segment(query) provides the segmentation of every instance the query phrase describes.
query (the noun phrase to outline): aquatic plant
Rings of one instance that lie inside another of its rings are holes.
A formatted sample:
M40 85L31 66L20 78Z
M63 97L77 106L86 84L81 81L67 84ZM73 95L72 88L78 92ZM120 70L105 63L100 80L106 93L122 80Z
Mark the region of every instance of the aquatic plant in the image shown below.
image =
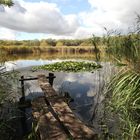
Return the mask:
M117 37L113 40L111 40L111 42L109 46L109 47L106 48L106 52L109 54L111 54L116 58L120 60L124 60L123 59L127 60L127 62L131 63L131 64L135 62L136 62L139 57L140 51L140 46L139 48L140 43L139 39L136 38L140 37L138 34L131 34L127 36L117 36L119 37L115 36Z
M38 125L36 121L35 121L33 122L32 123L32 130L29 134L25 136L23 140L40 140L39 132L38 129Z
M34 67L31 69L36 70L41 69L51 71L57 71L76 72L88 71L92 71L94 70L103 67L99 64L97 64L93 62L87 62L81 61L83 62L69 61L65 61L63 62L57 62L53 64L44 65L40 66Z
M17 77L17 73L15 72L6 72L5 68L1 63L0 68L0 139L3 140L14 139L19 136L19 133L16 133L16 130L18 130L20 125L20 121L19 123L20 118L20 114L21 114L17 107L17 104L15 103L17 99L18 95L19 94L17 89L16 88L17 82L18 82L16 78ZM16 126L15 124L16 122Z
M137 18L135 22L136 22L136 27L132 27L135 28L126 35L122 35L120 31L119 34L116 30L111 32L104 37L105 39L105 41L104 41L107 47L106 48L106 52L109 54L113 55L115 59L116 58L120 60L120 61L125 59L129 63L133 65L135 63L140 60L140 31L139 33L140 29L140 16L138 15L137 14ZM108 30L105 28L107 32L108 34Z
M139 130L140 124L140 73L136 73L135 71L131 70L121 70L118 74L114 76L114 77L109 85L107 95L106 93L106 97L110 97L109 98L107 105L107 109L110 109L110 113L117 117L119 121L119 127L121 134L116 134L119 135L120 135L121 138L125 139L129 139L134 140L139 138L140 128Z
M106 128L107 132L107 134L105 130L103 133L107 139L117 139L136 140L140 139L140 39L139 28L137 30L137 31L129 33L127 36L121 35L119 34L115 36L107 36L107 40L105 37L106 45L107 43L106 52L109 54L113 55L113 56L120 66L126 66L122 69L113 77L108 85L107 90L105 95L104 106L105 106L103 116L104 116L102 120L103 124ZM138 27L140 27L140 22L139 21L137 27ZM139 20L140 21L140 17Z

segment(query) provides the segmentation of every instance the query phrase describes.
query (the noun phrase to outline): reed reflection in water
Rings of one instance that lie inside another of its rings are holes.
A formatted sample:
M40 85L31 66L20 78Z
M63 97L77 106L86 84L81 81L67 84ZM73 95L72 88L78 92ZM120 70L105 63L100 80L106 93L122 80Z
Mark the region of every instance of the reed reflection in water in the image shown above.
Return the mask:
M55 58L64 59L83 59L94 60L96 59L96 55L95 52L89 51L91 52L76 52L70 51L64 52L61 51L57 52L51 52L37 53L17 54L8 54L2 53L0 56L0 62L10 61L21 60L37 60L41 59L44 60L57 59ZM101 53L101 58L102 60L105 56L105 54L103 53Z

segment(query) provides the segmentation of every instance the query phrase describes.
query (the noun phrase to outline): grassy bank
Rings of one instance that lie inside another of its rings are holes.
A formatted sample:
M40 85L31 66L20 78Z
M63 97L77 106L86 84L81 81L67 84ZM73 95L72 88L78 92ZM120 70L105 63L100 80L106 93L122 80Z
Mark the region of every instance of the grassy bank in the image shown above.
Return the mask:
M17 72L5 72L4 68L1 64L0 67L0 139L3 140L7 140L22 139L21 136L21 119L22 115L21 110L19 110L17 102L17 99L20 95L20 93L16 86L18 85L18 83Z
M105 44L107 45L106 50L107 54L111 54L119 63L127 63L127 65L121 65L126 67L120 69L120 70L110 81L107 87L107 90L105 96L105 105L104 122L104 126L106 126L106 130L105 135L110 139L114 139L118 140L121 139L132 140L136 140L140 139L140 39L140 35L138 34L130 34L130 35L123 37L125 36L119 36L114 39L114 40L108 37L108 42ZM111 122L115 122L113 127L109 123ZM113 132L111 131L115 128L116 131Z
M135 63L137 60L139 56L140 58L140 36L139 34L135 34L135 35L132 34L124 37L122 36L116 36L115 40L110 38L106 44L107 45L106 50L107 53L113 55L115 55L113 56L121 61L123 59L124 59L131 63Z
M50 52L54 52L63 51L64 53L67 52L99 52L99 51L103 52L105 51L112 54L112 53L122 55L127 52L131 51L132 47L130 46L136 46L138 47L140 35L136 33L132 33L134 34L126 35L117 35L109 36L109 35L101 37L97 37L93 36L92 38L80 40L55 40L49 39L51 40L46 39L42 40L34 40L12 41L8 41L0 40L0 47L1 51L3 51L8 54L16 54L35 53ZM124 48L122 51L122 46L125 46L125 48L123 47Z
M117 122L113 125L117 126L117 131L111 134L112 133L108 133L108 137L112 137L115 139L123 139L138 140L140 137L140 91L140 73L136 73L135 71L131 70L125 70L121 70L121 71L115 75L108 87L108 90L105 97L106 97L105 116L105 125L107 125L107 129L110 131L112 131L108 129L111 129L108 124L107 122L111 121ZM108 115L109 113L109 117Z

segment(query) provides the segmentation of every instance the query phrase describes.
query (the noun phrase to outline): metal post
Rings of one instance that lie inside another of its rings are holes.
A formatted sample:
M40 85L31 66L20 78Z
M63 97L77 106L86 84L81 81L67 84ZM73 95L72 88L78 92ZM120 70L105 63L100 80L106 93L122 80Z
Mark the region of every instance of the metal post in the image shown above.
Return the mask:
M22 100L26 101L25 100L25 96L24 85L24 76L21 76L21 86L22 96Z
M49 73L49 76L48 77L50 85L53 86L53 82L55 77L54 74L55 73Z

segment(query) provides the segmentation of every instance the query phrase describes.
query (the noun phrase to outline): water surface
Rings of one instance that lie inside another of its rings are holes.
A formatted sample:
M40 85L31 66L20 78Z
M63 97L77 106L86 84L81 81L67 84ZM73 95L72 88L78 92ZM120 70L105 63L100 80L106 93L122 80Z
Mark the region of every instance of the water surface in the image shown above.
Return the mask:
M40 70L35 72L31 71L31 67L34 66L40 65L49 64L57 62L73 60L71 61L93 61L99 63L104 67L102 68L94 71L93 73L89 72L70 73L64 72L55 72L56 79L54 81L54 87L58 94L62 94L69 93L69 95L75 100L70 105L73 110L75 110L75 113L78 114L81 119L87 121L91 118L93 110L92 111L93 105L94 105L102 100L103 96L98 97L98 95L102 92L102 88L108 80L112 73L114 73L114 67L111 62L107 61L101 57L100 61L95 59L96 58L95 54L91 53L87 54L71 54L67 56L60 55L56 54L57 55L51 54L47 54L33 55L19 56L14 57L13 55L10 59L10 57L5 61L5 65L7 70L16 70L20 71L20 75L24 75L26 77L35 77L39 74L43 74L48 75L49 71ZM26 98L30 98L30 99L42 94L40 87L38 85L37 81L31 81L25 83Z

